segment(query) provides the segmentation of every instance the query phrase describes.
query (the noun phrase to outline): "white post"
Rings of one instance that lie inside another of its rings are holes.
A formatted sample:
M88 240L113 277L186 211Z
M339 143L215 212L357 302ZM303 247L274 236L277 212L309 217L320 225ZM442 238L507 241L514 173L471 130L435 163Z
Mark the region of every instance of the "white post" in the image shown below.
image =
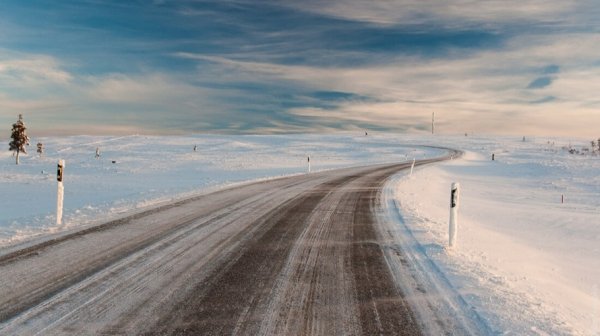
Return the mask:
M311 169L310 156L307 157L308 167L308 173L312 172L311 171Z
M59 160L57 170L57 177L58 185L57 198L56 225L62 225L63 204L64 196L63 173L65 165L65 160Z
M412 176L413 172L413 171L415 164L416 159L414 158L413 157L413 161L412 163L410 172L410 176Z
M453 248L456 244L456 242L458 227L458 219L459 197L459 183L453 182L451 188L450 210L449 231L449 246Z

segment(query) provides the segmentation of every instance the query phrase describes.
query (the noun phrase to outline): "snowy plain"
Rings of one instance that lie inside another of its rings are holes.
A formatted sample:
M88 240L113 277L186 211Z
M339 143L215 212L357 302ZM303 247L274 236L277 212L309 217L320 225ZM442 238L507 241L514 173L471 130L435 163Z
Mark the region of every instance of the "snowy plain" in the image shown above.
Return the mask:
M444 139L446 145L465 150L463 158L417 169L413 175L397 176L393 183L394 198L400 214L400 224L405 225L412 234L423 257L432 261L439 273L477 314L494 334L513 335L600 335L600 180L600 156L570 154L562 147L589 148L588 142L563 139L540 139L456 137ZM452 181L461 184L458 242L455 248L448 248L448 231L450 188Z
M418 145L445 146L466 151L462 158L435 165L417 168L412 176L403 171L389 183L401 222L412 234L424 257L433 264L472 310L478 314L494 334L519 335L593 335L599 334L600 231L600 156L570 154L561 148L570 144L576 147L589 146L587 142L570 139L489 137L376 134L367 136L349 133L330 135L225 136L217 135L186 136L68 137L34 138L28 155L22 156L20 165L16 167L11 152L0 152L0 248L34 237L107 221L144 208L243 182L306 173L309 154L313 171L353 166L404 161L442 155L441 150ZM458 247L447 249L449 188L452 181L461 183ZM62 227L55 226L56 186L56 162L65 158L65 217ZM46 151L40 158L33 147L38 141L44 143ZM98 160L94 156L97 146L102 154ZM497 160L490 161L493 152Z
M273 136L251 135L232 136L212 135L186 136L150 136L136 135L121 137L77 136L69 137L32 138L27 155L21 155L20 165L16 166L12 152L0 151L0 247L15 243L31 237L110 220L130 212L178 199L212 191L232 184L304 173L307 171L307 156L311 157L311 171L371 164L404 161L409 156L419 158L440 154L440 150L404 146L395 136L373 137L355 133L339 135L286 135ZM64 181L65 193L63 225L56 227L56 195L57 191L56 168L59 159L65 159ZM44 143L45 151L41 157L35 151L36 142ZM96 147L100 152L100 158L95 158Z

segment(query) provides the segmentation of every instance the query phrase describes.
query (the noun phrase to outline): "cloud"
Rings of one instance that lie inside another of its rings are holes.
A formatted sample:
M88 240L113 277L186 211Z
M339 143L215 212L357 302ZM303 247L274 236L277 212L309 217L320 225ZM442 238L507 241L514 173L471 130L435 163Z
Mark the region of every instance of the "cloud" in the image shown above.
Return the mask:
M462 0L448 2L415 0L393 1L383 1L379 0L366 2L358 0L337 1L319 0L307 0L300 3L295 1L283 1L285 5L296 9L348 20L366 22L381 25L418 25L435 24L453 28L463 27L477 24L492 25L535 20L539 22L554 22L563 21L564 15L576 11L578 7L575 2L534 0L496 0L484 1Z
M477 131L482 132L503 132L498 125L507 125L505 133L532 131L553 133L558 126L562 135L575 129L577 122L565 117L565 111L576 111L593 119L600 104L592 92L600 83L600 77L594 77L598 69L596 62L596 46L600 38L597 34L562 34L553 36L525 35L510 40L503 49L475 51L441 59L426 59L410 56L398 56L385 63L359 66L312 66L265 63L193 54L179 54L175 56L201 61L200 69L207 62L229 76L219 78L224 81L251 81L258 84L267 82L309 91L342 92L347 99L330 98L327 94L316 97L329 102L325 106L306 100L307 104L288 108L286 112L308 122L307 127L325 127L329 125L368 126L376 128L399 129L417 128L428 124L431 112L438 112L442 131L449 132ZM540 72L553 75L560 71L561 77L540 76ZM523 83L530 83L529 87L539 90L527 90ZM584 85L592 88L581 91ZM531 82L531 76L539 76Z
M29 112L42 113L45 111L55 111L65 107L66 103L63 100L55 98L37 99L30 99L16 98L0 93L0 110L4 112L1 114L9 118L13 115L23 114L29 114Z
M552 96L547 96L542 98L531 102L531 104L542 104L556 101L557 100L556 97Z
M92 1L77 5L62 3L53 9L33 7L14 1L10 15L0 13L0 26L11 31L0 30L0 43L17 51L0 50L0 107L6 107L11 121L16 111L27 111L41 118L51 114L56 122L92 123L99 126L113 124L121 130L141 128L174 132L207 130L261 132L371 128L393 130L426 129L432 110L439 114L440 132L523 132L526 124L539 132L572 129L573 116L594 120L600 103L596 96L600 88L598 52L600 41L596 19L600 8L591 1L492 0L488 1L459 0L452 2L413 0L395 1L323 0L289 1L245 0L203 1L127 3ZM43 12L49 21L35 20Z
M179 102L187 97L193 96L197 97L202 94L201 89L197 88L164 74L156 73L149 74L130 75L118 74L110 74L102 76L92 77L86 78L87 84L84 88L85 92L91 99L102 102L144 104L151 103L158 103L165 104Z
M22 55L17 58L0 58L0 81L5 82L10 82L14 85L21 86L29 86L50 84L68 84L72 79L71 74L64 70L58 61L53 57L45 55Z

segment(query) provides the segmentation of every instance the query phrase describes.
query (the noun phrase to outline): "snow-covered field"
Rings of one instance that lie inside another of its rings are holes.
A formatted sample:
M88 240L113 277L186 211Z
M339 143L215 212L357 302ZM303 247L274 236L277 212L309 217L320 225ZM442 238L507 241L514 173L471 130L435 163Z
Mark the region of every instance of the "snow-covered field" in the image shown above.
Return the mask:
M409 156L419 158L437 154L440 150L406 147L395 136L375 137L355 133L342 135L238 136L158 136L97 137L83 136L69 137L33 138L27 155L22 155L20 165L16 165L11 152L0 151L0 247L32 236L108 220L128 212L175 199L213 190L239 182L303 173L307 172L307 156L311 155L311 171L368 164L403 161ZM56 227L56 168L59 158L66 161L64 177L65 195L64 221L61 227ZM42 142L47 150L41 158L35 151L36 142ZM100 150L101 158L95 159L96 147Z
M419 250L436 268L448 282L470 308L477 313L494 333L510 335L555 335L566 334L597 335L600 331L600 156L570 154L560 147L570 144L568 139L529 138L524 143L520 138L456 137L381 134L365 136L360 134L332 135L240 136L213 136L157 137L153 136L34 138L28 155L22 157L20 166L15 166L11 152L0 152L0 248L33 236L105 221L156 204L213 190L244 181L305 173L307 169L306 157L310 154L313 171L351 166L410 160L439 155L441 150L414 146L423 144L456 148L466 151L464 158L417 169L412 176L402 172L391 184L403 224L412 233ZM455 181L461 184L460 228L457 247L451 250L446 249L450 183ZM62 227L55 226L56 186L56 162L65 158L65 219ZM38 141L45 143L46 153L40 158L33 148ZM571 140L574 147L589 146L587 142ZM100 148L101 158L94 159L96 146ZM493 152L497 160L490 161Z
M417 242L417 246L460 294L494 332L511 335L600 335L600 156L570 154L560 147L569 145L569 140L549 139L529 139L524 142L520 139L462 138L444 138L445 145L464 149L466 153L463 159L421 168L411 176L403 175L395 179L395 198L402 217L401 222L409 228ZM447 250L450 188L452 181L461 184L458 246ZM590 146L585 142L572 142L575 147ZM495 153L496 161L491 161L491 153ZM564 205L560 200L564 194Z

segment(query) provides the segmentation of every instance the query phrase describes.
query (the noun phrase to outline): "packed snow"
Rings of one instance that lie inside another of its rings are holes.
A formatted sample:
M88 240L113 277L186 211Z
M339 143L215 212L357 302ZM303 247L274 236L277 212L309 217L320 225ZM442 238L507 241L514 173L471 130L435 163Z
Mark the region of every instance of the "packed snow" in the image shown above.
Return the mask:
M396 162L442 155L445 151L418 145L444 146L464 150L466 155L459 159L416 168L414 173L402 172L390 182L400 224L409 230L423 256L444 279L492 333L511 335L598 335L600 331L600 243L600 155L570 154L567 149L589 147L587 141L570 139L492 137L377 134L368 134L230 136L212 135L192 136L64 137L32 138L31 144L42 142L46 152L40 157L32 147L29 154L21 156L21 164L16 166L11 152L0 152L0 191L3 195L0 205L0 246L9 246L29 238L102 222L161 203L212 191L236 183L306 173L309 154L312 171L371 164ZM450 184L458 181L461 187L457 247L447 248ZM56 164L59 159L65 159L65 217L61 226L56 226ZM95 158L96 148L100 149L100 158Z
M516 335L599 335L600 305L598 290L600 277L600 155L570 154L569 147L585 154L582 148L590 146L588 142L541 138L537 139L501 138L448 137L439 139L449 146L462 149L466 152L462 159L420 168L411 177L407 174L399 177L394 181L396 203L401 217L399 225L406 225L418 243L418 247L427 260L432 260L435 266L493 333ZM459 182L461 187L457 246L448 249L448 240L450 189L452 182Z
M11 151L0 152L0 191L3 196L0 205L0 247L15 243L36 235L51 233L97 222L103 222L130 212L173 200L211 191L241 182L307 173L309 155L312 171L370 164L394 162L440 154L440 150L406 146L393 136L380 138L356 134L336 135L263 135L229 136L215 135L181 136L155 136L97 137L85 136L38 138L32 136L31 143L43 142L46 151L40 156L33 147L27 155L21 155L18 167ZM64 210L63 225L56 226L56 206L57 190L56 171L59 158L66 161L64 172ZM101 156L96 159L96 148Z

